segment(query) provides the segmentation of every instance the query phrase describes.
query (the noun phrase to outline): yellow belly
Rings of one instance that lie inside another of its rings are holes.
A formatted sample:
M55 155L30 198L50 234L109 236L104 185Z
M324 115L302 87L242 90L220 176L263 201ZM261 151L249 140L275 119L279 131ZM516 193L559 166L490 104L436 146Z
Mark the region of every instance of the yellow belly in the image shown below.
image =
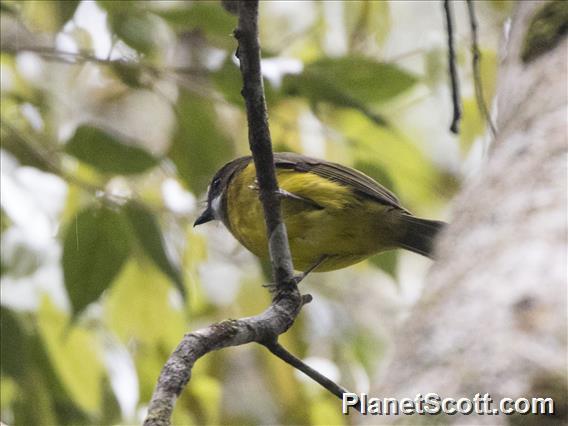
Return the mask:
M315 270L320 272L338 269L357 263L378 252L395 247L399 218L398 211L368 198L354 195L350 189L312 173L301 173L284 169L277 169L277 176L279 187L300 197L313 201L323 208L319 209L303 201L285 197L282 201L282 211L287 230L294 268L303 272L324 256L328 259ZM232 233L246 248L259 257L267 258L268 254L264 216L255 183L255 169L252 163L231 180L227 194L229 228ZM233 211L236 207L239 211L237 215Z

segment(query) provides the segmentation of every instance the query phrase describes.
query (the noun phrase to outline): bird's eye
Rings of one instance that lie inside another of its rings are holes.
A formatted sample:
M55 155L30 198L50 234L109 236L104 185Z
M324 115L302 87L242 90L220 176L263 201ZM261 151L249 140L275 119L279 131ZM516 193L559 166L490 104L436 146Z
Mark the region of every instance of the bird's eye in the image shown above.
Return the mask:
M217 188L218 189L220 182L221 184L221 179L219 178L215 178L212 183L211 188L214 192Z

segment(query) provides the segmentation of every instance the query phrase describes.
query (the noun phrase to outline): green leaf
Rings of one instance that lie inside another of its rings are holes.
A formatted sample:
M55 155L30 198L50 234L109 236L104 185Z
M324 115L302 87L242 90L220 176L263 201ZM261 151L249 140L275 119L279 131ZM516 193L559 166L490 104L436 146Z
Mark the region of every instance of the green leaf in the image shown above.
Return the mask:
M365 110L363 105L383 103L411 88L418 81L417 77L392 64L380 63L368 58L353 56L338 58L326 58L306 65L302 73L295 75L287 75L283 80L283 92L292 96L296 95L303 96L314 102L327 102L339 106Z
M37 1L17 2L22 15L27 28L33 31L56 33L60 31L63 26L72 18L80 2L79 0L53 0L49 1Z
M172 306L170 294L172 286L167 277L150 262L141 262L131 258L125 265L105 300L104 311L106 324L124 344L135 341L141 350L136 351L135 359L139 384L140 400L145 402L150 399L156 383L156 379L167 358L168 349L164 352L163 348L172 348L177 345L187 326L183 311Z
M356 160L367 162L371 162L382 169L392 179L396 193L403 206L417 214L431 214L436 205L445 200L444 187L440 180L441 175L432 162L419 148L415 142L398 132L374 125L359 114L345 109L333 115L333 124L353 145L353 155ZM384 177L377 176L381 181ZM387 181L384 186L390 185Z
M340 58L326 58L308 65L305 71L323 76L333 84L345 90L352 96L365 102L383 102L409 89L418 81L417 77L395 65L377 62L371 59L362 57L342 57Z
M182 310L172 308L169 295L171 288L168 278L159 269L149 262L140 262L135 259L131 258L124 266L105 300L105 311L109 314L105 317L108 324L121 340L126 343L134 339L149 347L158 344L168 347L172 347L176 345L186 326ZM128 303L129 309L123 309ZM166 330L162 324L168 324ZM155 377L151 380L155 382Z
M128 1L104 0L97 0L97 4L107 12L109 25L114 35L120 39L129 46L142 54L151 54L158 46L155 33L158 22L158 18L153 14L147 11L146 2Z
M158 223L154 215L137 202L130 201L123 207L126 215L138 240L145 252L161 271L167 275L174 283L185 299L186 292L181 271L170 257L167 252L163 236Z
M96 338L93 333L76 325L68 329L68 317L60 312L45 297L39 309L37 322L40 336L50 362L58 379L68 395L82 411L92 416L99 414L101 409L102 386L105 370L98 356L100 349Z
M245 105L241 92L243 85L242 75L238 66L234 64L232 57L228 56L221 67L212 73L212 80L218 90L222 93L226 100L244 110ZM281 92L274 88L273 84L268 79L264 78L265 99L269 107L281 100L282 96Z
M15 312L3 306L0 306L0 316L1 314L0 328L2 340L10 343L0 345L0 353L2 361L0 365L2 373L10 376L17 380L21 380L25 373L25 369L22 364L22 356L27 353L28 347L27 334L20 319Z
M116 13L110 15L110 25L113 33L128 45L140 53L147 54L151 53L157 46L154 32L157 18L151 14L141 10L127 10L129 11Z
M4 13L16 16L18 12L17 7L16 9L15 5L9 4L4 1L0 1L0 13Z
M241 95L241 91L243 84L242 76L238 67L233 62L229 56L224 62L222 66L212 74L212 80L216 87L224 96L226 100L239 107L244 109L244 101Z
M14 424L69 424L69 422L63 422L59 411L63 401L71 403L71 398L65 390L58 375L54 369L48 357L47 349L41 340L38 333L38 323L37 318L26 313L13 311L5 307L0 307L0 331L3 341L1 348L2 390L2 402L4 407L4 379L11 376L17 384L17 394L10 405L13 410ZM81 419L75 417L72 423L79 424L84 424L86 420L83 415Z
M7 230L11 225L12 227L12 223L10 219L7 215L2 207L0 207L0 234L3 234L5 230Z
M102 406L105 408L102 411L102 415L99 417L101 425L121 424L122 417L121 408L117 399L117 395L115 394L113 389L109 378L105 377L103 382L102 397Z
M198 29L204 33L209 40L219 47L234 48L235 42L231 35L236 25L236 19L224 10L218 2L198 2L186 3L182 2L174 7L152 10L152 12L164 19L177 32L185 32Z
M145 86L141 83L142 69L140 65L130 62L119 60L117 61L112 61L111 67L115 74L119 77L122 82L132 88L140 88Z
M183 91L178 101L176 110L178 119L177 127L168 156L176 166L178 173L191 191L197 194L204 192L216 170L233 156L233 146L231 142L218 126L216 112L210 100L191 95Z
M138 147L121 143L116 137L97 128L88 126L81 126L65 147L65 151L69 154L105 173L120 174L133 174L140 173L156 165L159 161L146 151Z
M64 238L62 259L65 284L75 316L83 310L87 305L96 300L110 285L130 253L131 241L127 222L120 214L106 207L97 208L89 207L79 213L73 222L69 224L67 231Z
M80 0L60 0L56 2L57 8L57 12L60 24L62 26L74 16L76 10L80 3Z
M521 50L521 58L525 64L531 61L542 54L552 49L563 40L564 40L568 31L568 8L564 1L549 1L543 3L535 10L530 18L528 28L525 32Z
M115 14L119 14L126 13L133 8L137 8L138 4L134 1L130 1L126 2L125 1L107 0L96 0L97 5L100 7L111 16Z
M392 23L389 1L364 1L362 2L352 2L345 10L345 17L346 29L349 34L348 38L349 42L349 52L364 52L373 41L380 46L382 46L390 34Z
M390 250L385 252L381 253L370 258L371 264L377 267L393 278L395 281L397 278L397 267L399 254L398 250Z

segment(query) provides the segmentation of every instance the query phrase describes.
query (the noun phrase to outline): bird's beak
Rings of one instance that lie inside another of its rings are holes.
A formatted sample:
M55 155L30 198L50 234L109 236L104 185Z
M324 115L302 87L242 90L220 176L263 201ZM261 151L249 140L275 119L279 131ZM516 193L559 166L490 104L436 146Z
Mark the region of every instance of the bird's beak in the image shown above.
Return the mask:
M208 206L203 212L196 220L193 225L194 227L213 220L214 218L213 212L211 208Z

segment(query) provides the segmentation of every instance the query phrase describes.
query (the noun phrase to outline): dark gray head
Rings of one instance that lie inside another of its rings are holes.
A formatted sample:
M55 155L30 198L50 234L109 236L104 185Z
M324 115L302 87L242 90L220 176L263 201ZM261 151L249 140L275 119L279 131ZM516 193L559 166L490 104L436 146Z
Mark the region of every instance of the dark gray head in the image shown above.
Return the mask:
M243 169L251 160L250 156L238 158L224 165L214 176L209 186L207 196L207 204L206 208L196 220L193 226L196 226L214 220L223 220L224 216L225 192L231 179L235 173Z

